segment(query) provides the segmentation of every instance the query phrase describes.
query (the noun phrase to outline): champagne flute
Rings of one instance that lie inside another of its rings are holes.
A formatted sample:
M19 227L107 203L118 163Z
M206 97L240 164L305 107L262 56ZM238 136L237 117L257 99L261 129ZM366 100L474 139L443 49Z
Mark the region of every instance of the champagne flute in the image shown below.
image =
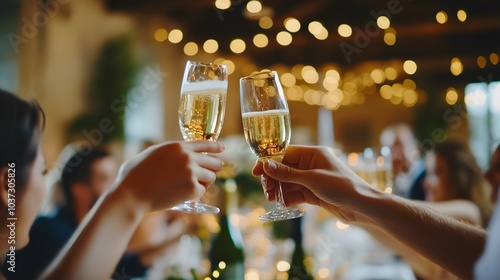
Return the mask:
M263 71L240 79L240 96L243 126L244 130L245 138L253 153L263 162L270 159L281 162L284 156L290 141L291 133L290 117L288 107L281 84L275 71ZM259 220L264 221L275 221L286 220L300 217L304 215L305 211L301 209L289 208L285 206L281 184L278 181L275 198L275 210L271 211L259 216Z
M226 99L228 83L227 76L227 67L223 65L199 62L187 61L184 73L180 95L180 102L178 113L180 129L184 139L188 141L195 140L203 140L216 141L221 130L225 112ZM172 210L182 211L187 213L208 214L216 214L221 210L217 207L201 203L198 199L186 201L173 207Z

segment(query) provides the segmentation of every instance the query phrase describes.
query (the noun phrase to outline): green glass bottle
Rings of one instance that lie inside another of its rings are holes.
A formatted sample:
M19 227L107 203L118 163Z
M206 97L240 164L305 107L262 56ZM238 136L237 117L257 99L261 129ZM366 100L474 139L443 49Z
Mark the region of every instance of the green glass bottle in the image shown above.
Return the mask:
M220 232L213 237L209 254L209 258L211 263L211 275L215 271L220 276L216 279L227 280L244 280L245 269L244 264L243 240L240 230L231 223L230 217L231 213L235 213L237 206L237 200L236 185L235 181L231 179L227 179L224 184L221 194L224 198L219 216Z
M303 248L302 239L302 228L301 230L303 216L302 217L291 220L291 236L295 243L295 247L292 256L290 267L288 274L289 280L313 280L313 276L309 273L307 268L304 262L306 256Z

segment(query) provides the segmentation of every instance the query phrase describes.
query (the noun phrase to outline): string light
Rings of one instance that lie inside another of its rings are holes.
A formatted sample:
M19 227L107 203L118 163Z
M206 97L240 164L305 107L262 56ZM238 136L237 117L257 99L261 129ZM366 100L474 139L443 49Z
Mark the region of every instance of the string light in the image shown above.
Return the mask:
M247 11L251 13L259 13L262 9L262 5L259 1L253 0L252 0L248 2L246 6Z
M260 18L259 22L259 26L264 29L270 29L273 25L273 21L270 17L266 16Z
M413 75L417 70L417 65L414 61L410 60L406 60L403 65L403 70L409 75Z
M457 17L460 22L464 22L465 21L467 17L467 13L463 10L459 10L458 12L457 10Z
M285 31L282 31L277 34L276 39L279 45L286 46L290 45L293 39L291 34L289 32Z
M384 33L384 41L387 45L391 46L395 44L396 42L396 32L392 27L391 29L390 27L386 29Z
M499 60L499 56L495 53L491 53L490 56L490 61L493 65L497 65L497 64Z
M153 35L155 40L159 42L164 42L168 37L168 33L166 29L164 28L157 28L159 29L155 30L154 35Z
M397 77L397 72L395 68L391 67L387 67L384 71L385 75L388 81L389 80L395 80Z
M390 24L390 19L385 16L379 16L377 19L377 24L379 28L384 29L385 29L389 28Z
M316 21L314 21L309 23L308 28L309 32L313 35L316 35L321 33L324 27L323 26L320 22Z
M379 84L385 81L385 76L384 71L383 71L380 69L375 69L371 71L370 76L373 81L378 84Z
M198 45L194 42L189 42L185 44L184 49L184 53L189 56L193 56L197 54L198 52Z
M477 59L477 63L479 67L480 69L481 67L481 69L485 67L487 62L485 57L483 56L479 56Z
M218 42L216 40L212 39L207 39L203 45L203 47L204 51L210 54L214 53L218 50L219 46Z
M463 70L463 65L460 59L456 57L454 57L453 59L452 57L450 68L451 73L455 76L457 76L461 74Z
M452 105L456 104L456 103L458 100L458 94L456 90L452 87L450 87L449 89L448 87L445 97L445 102L446 100L447 104Z
M231 51L237 54L239 54L244 52L246 48L246 46L245 42L241 39L235 39L231 41L230 46Z
M285 28L290 32L294 33L299 31L301 26L300 22L295 18L291 17L290 17L286 19L285 18L284 24Z
M267 46L269 41L268 42L268 37L264 34L256 34L253 39L253 42L255 46L259 48L263 48Z
M443 11L439 11L436 15L436 20L438 23L443 24L447 22L448 18L447 14Z
M181 30L177 29L173 29L168 35L168 39L170 42L175 44L181 42L183 38L183 34Z
M215 7L221 10L226 10L230 8L231 6L231 1L229 0L216 0L215 3Z
M352 29L349 25L345 24L340 24L338 28L338 34L341 36L346 38L351 36L352 34Z

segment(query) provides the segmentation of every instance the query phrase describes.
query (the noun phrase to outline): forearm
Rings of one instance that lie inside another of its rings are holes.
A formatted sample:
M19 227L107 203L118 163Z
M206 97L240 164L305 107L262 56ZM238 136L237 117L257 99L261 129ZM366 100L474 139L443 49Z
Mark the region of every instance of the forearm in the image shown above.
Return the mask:
M482 252L486 238L486 232L481 228L464 223L438 213L426 207L397 196L380 193L365 196L355 206L360 213L364 213L366 218L365 222L377 226L387 233L416 251L425 257L460 277L466 279L471 279L474 264Z
M113 271L126 248L129 240L142 217L143 212L130 193L121 192L116 190L106 195L99 200L93 208L86 216L70 240L45 272L42 279L109 279Z

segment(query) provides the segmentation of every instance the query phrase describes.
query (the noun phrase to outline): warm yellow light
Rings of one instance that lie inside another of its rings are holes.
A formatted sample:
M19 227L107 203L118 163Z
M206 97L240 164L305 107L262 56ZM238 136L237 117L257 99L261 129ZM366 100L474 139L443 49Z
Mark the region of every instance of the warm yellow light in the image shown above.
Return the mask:
M389 28L390 24L390 19L385 16L379 16L377 19L377 24L379 28L384 29L385 29Z
M231 6L231 1L229 0L216 0L215 3L215 7L221 10L226 10L230 8Z
M154 39L159 42L164 42L168 37L168 33L166 29L164 28L158 28L154 33Z
M259 19L259 26L264 29L270 29L273 25L273 21L270 17L266 16L265 16Z
M465 21L467 17L467 13L463 10L459 10L458 12L457 10L457 17L460 22L464 22Z
M341 80L340 79L340 75L338 71L334 69L331 69L327 71L326 70L325 77L331 77L335 79L337 81Z
M495 53L491 53L490 56L490 61L493 65L497 65L497 64L499 60L499 56Z
M277 263L276 267L278 271L285 272L289 270L290 268L290 264L287 262L283 260L282 260Z
M407 89L409 90L405 90L403 94L403 104L408 107L412 107L413 106L417 103L418 99L418 95L415 91L411 90Z
M414 61L410 60L406 60L403 65L403 69L407 74L412 75L417 71L417 65Z
M279 42L277 43L283 46L287 46L290 45L293 39L291 34L289 32L285 31L282 31L278 33L276 37L276 41Z
M403 86L408 89L415 90L416 90L416 84L413 80L409 79L405 79L403 82Z
M252 0L248 2L246 6L247 11L251 13L259 13L262 9L262 5L259 1L253 0Z
M449 89L448 87L446 94L445 99L447 103L447 104L452 105L456 104L456 103L458 100L458 94L456 90L454 88L450 87Z
M232 74L235 70L235 65L233 61L229 60L225 60L220 63L221 64L225 65L227 66L227 70L228 74Z
M304 66L302 69L301 74L305 82L310 83L308 84L313 84L319 81L319 76L315 68L311 66Z
M345 24L340 24L338 28L338 34L343 37L350 37L352 34L352 29L349 25Z
M336 93L338 91L332 91L322 96L322 103L325 108L332 110L334 110L340 107L340 103L342 99L340 99Z
M295 85L287 89L286 92L287 98L290 100L298 101L302 99L303 95L303 89L299 86Z
M379 84L385 81L385 76L384 71L383 71L380 69L374 69L370 74L370 76L375 83Z
M263 48L267 46L268 44L268 39L266 35L264 34L256 34L253 39L253 42L255 46L259 48Z
M314 21L309 23L308 28L309 32L313 35L317 35L317 34L321 33L324 28L322 24L321 23L317 21Z
M246 47L246 46L245 42L241 39L235 39L231 41L230 46L231 51L237 54L239 54L245 51Z
M339 84L338 80L333 77L329 76L325 76L324 80L323 81L323 87L327 90L332 91L330 90L334 90L338 88Z
M198 52L198 45L194 42L189 42L185 44L184 49L184 53L189 56L193 56L197 54Z
M327 268L320 268L318 271L318 276L322 279L327 279L329 277L330 273L329 269Z
M452 57L450 68L451 73L455 76L457 76L461 74L463 70L463 65L460 59L456 57L454 57L453 59Z
M381 97L387 100L389 100L391 98L392 94L392 88L388 85L383 85L380 89L380 93Z
M177 29L173 29L168 35L168 40L172 43L179 43L183 38L183 34L181 30Z
M281 82L283 86L290 87L294 86L296 83L296 79L294 75L290 73L283 73L285 74L281 75Z
M480 68L484 68L486 65L487 61L485 57L483 56L479 56L477 59L477 63Z
M442 24L446 23L448 18L447 14L443 11L439 11L436 15L436 21L441 24Z
M386 30L385 31L384 37L384 41L387 45L391 46L395 44L396 42L396 34L394 30L395 29L389 28Z
M328 30L325 28L323 28L321 32L319 34L313 35L319 40L323 40L327 39L328 35Z
M204 51L211 54L216 52L218 50L219 46L218 42L216 40L212 39L207 39L203 45L203 47Z
M301 26L300 22L295 18L291 17L290 17L286 19L285 18L284 24L285 28L290 32L294 33L299 31Z
M397 77L397 72L395 68L391 67L387 67L384 72L387 79L387 80L391 80L391 81L396 79Z

